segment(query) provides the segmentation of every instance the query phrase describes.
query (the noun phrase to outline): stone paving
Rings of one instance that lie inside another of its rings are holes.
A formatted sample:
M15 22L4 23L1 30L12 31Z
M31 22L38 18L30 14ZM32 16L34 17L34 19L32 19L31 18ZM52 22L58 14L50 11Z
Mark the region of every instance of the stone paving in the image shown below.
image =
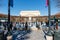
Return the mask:
M14 36L15 38L12 40L45 40L43 31L41 30L35 30L33 31L27 31L29 32L25 31L21 32L16 36L18 37L15 37L16 33Z
M25 35L29 37L29 38L25 40L45 40L43 31L39 30L35 31L31 31L31 32L32 33Z

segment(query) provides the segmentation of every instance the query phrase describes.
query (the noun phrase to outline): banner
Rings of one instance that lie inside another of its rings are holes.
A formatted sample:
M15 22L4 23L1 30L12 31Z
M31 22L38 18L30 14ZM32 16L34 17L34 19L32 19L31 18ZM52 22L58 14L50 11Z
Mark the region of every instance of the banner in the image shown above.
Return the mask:
M46 0L46 6L48 6L48 0Z
M13 7L13 0L10 0L10 6Z

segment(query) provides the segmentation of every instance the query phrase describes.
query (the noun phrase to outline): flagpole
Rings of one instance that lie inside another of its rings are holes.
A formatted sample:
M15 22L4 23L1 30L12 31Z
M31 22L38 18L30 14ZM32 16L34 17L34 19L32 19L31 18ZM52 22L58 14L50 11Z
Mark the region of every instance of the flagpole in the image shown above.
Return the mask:
M48 0L48 17L49 21L48 19L49 23L49 29L51 24L50 21L50 15L51 17L50 10L50 0Z
M51 14L50 4L50 0L48 0L48 17L49 21L48 19L49 23L49 31L50 31L51 19L50 20ZM54 40L54 33L53 35L53 40Z
M10 22L10 0L8 0L8 30L9 32Z

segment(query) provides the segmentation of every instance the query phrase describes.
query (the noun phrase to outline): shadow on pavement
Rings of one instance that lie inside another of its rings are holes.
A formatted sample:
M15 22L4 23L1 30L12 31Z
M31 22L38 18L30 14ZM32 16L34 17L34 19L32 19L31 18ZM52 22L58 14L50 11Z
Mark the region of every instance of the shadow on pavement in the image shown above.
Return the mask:
M22 31L13 31L13 32L12 36L13 34L12 40L25 40L30 38L30 37L26 35L32 32L30 31L32 30L24 30Z

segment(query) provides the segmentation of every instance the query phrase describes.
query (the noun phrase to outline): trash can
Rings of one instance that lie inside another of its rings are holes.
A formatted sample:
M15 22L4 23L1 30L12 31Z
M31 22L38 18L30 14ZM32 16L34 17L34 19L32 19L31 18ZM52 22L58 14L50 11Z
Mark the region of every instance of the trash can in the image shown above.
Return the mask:
M0 40L4 40L4 32L0 30Z

